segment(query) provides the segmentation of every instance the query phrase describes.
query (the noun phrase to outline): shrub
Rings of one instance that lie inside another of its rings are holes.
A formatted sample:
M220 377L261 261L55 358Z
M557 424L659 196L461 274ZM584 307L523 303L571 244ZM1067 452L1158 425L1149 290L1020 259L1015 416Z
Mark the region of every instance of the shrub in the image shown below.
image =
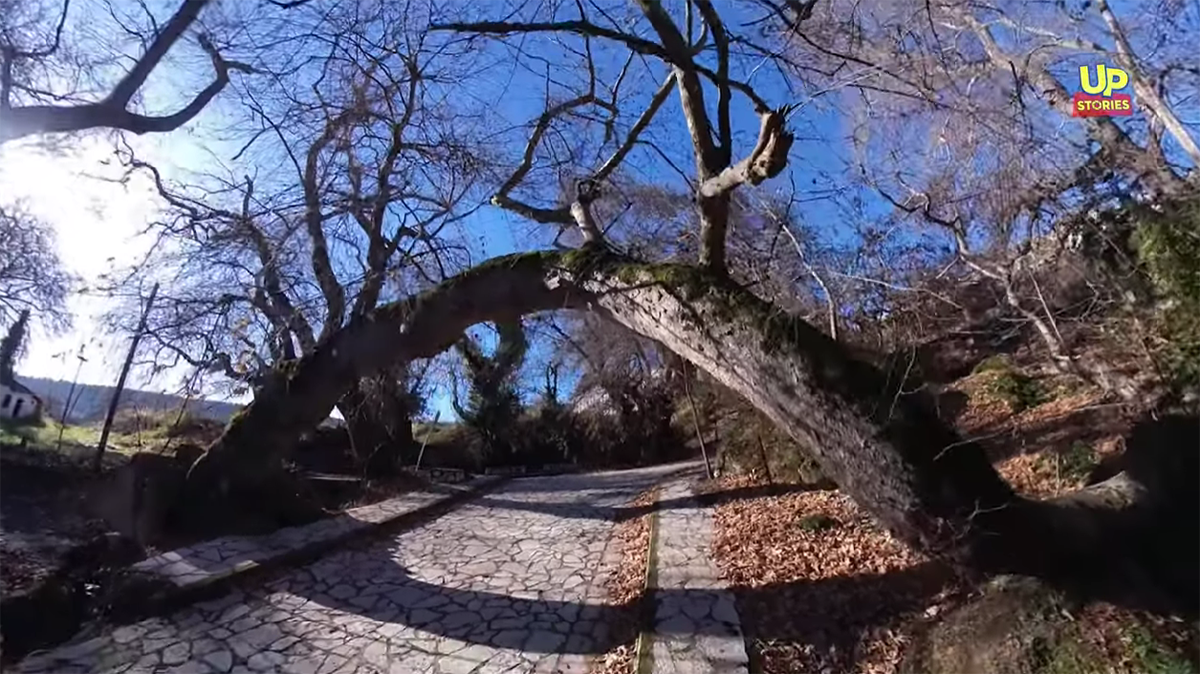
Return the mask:
M519 421L522 415L522 406L517 387L517 377L526 353L528 343L521 321L497 322L498 341L493 353L489 356L473 338L465 334L456 346L462 355L468 378L468 394L465 402L460 402L455 389L452 403L464 426L475 432L482 441L487 464L500 466L511 465L516 461L520 442Z
M1037 380L1015 370L997 371L995 376L988 385L988 391L1007 404L1013 413L1019 413L1027 409L1040 405L1048 400L1048 396L1046 392Z
M1146 208L1139 216L1139 222L1133 240L1138 260L1152 284L1157 295L1164 301L1154 323L1163 340L1158 353L1174 386L1184 389L1200 389L1200 233L1200 203L1165 206L1160 213Z
M1059 471L1061 476L1074 482L1081 482L1086 480L1096 463L1096 454L1092 446L1082 442L1075 442L1067 451L1062 453L1059 458Z
M981 361L973 368L972 373L977 374L992 371L1009 371L1013 368L1007 356L1000 354L996 354L986 358Z
M1128 659L1132 662L1135 670L1149 674L1194 674L1197 670L1193 664L1158 641L1147 628L1139 624L1127 626L1124 637Z
M1078 484L1084 484L1092 473L1097 464L1097 455L1092 446L1082 442L1076 442L1066 451L1040 455L1038 459L1039 472L1055 476L1064 483L1069 485Z

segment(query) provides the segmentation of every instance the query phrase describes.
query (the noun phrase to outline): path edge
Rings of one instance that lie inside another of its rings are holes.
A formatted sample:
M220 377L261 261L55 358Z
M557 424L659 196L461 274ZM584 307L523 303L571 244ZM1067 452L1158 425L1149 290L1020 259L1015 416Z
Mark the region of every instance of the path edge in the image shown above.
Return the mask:
M237 586L257 581L277 571L310 562L347 547L410 528L427 519L439 517L455 507L510 480L508 476L485 476L463 485L437 485L449 491L442 496L410 510L326 538L308 541L297 547L261 560L247 560L224 572L210 575L204 579L182 586L170 581L147 574L132 574L128 585L117 592L124 595L143 593L143 599L118 607L100 621L112 625L123 625L172 612L201 601L220 596Z
M647 558L642 591L638 609L639 633L635 650L633 674L649 674L652 670L653 664L652 645L655 602L654 597L654 589L657 577L658 521L658 507L659 499L656 499L653 507L649 514L649 529Z

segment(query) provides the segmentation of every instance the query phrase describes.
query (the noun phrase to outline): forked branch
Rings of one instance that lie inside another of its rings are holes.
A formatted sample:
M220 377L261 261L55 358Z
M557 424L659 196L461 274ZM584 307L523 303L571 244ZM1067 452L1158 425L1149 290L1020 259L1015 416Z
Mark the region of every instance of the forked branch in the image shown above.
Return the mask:
M757 185L768 179L776 176L786 168L790 149L795 137L786 127L787 108L767 112L760 115L760 130L756 144L750 154L735 164L727 167L717 175L701 183L700 188L701 197L709 198L728 194L743 184Z

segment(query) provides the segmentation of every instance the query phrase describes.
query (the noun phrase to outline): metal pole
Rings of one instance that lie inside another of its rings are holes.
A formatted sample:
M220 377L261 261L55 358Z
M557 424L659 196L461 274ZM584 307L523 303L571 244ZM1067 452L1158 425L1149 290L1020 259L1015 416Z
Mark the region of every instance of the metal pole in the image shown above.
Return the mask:
M83 355L84 346L81 344L77 358L79 362L66 400L64 406L60 421L60 428L57 443L57 450L61 452L62 440L65 426L72 404L72 400L82 366L87 360Z
M149 312L153 304L159 287L158 282L152 288L133 338L125 361L117 382L115 390L111 399L99 441L92 469L98 473L102 467L102 461L111 427L125 383L130 368L141 336L145 329Z

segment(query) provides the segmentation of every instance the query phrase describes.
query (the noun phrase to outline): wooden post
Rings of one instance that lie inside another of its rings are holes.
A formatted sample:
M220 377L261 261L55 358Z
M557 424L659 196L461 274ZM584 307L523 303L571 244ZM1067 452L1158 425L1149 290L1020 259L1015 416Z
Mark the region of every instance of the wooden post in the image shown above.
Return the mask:
M436 429L440 419L440 409L436 413L430 429L426 434L421 446L414 468L419 469L427 443L430 437Z
M152 288L130 346L129 350L118 379L117 384L109 405L92 467L95 472L100 472L108 438L122 391L142 334L145 330L149 312L154 302L160 284L156 283Z
M71 406L78 379L83 363L87 361L83 354L84 346L81 344L77 358L79 361L66 401L64 403L63 411L60 420L60 428L57 443L57 450L61 452L63 434Z
M684 364L683 378L684 390L692 411L694 426L704 461L706 473L706 477L711 480L714 476L699 420L699 413L688 384L689 375L688 364Z

